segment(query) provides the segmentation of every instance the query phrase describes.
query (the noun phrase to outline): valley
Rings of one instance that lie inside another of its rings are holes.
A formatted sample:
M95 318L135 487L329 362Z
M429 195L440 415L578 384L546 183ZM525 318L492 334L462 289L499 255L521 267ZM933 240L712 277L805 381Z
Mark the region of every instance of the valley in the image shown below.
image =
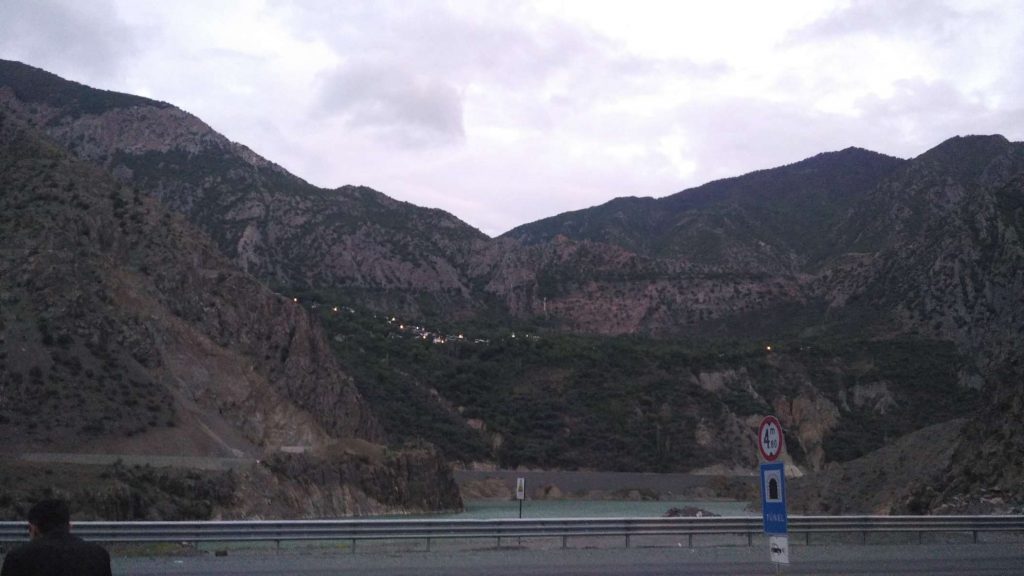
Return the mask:
M444 212L397 201L366 186L320 189L219 134L199 119L167 103L89 88L17 62L0 61L0 428L4 469L26 453L92 454L255 459L269 464L226 482L225 497L200 511L208 516L325 516L460 508L452 467L581 471L743 474L757 465L752 433L762 415L775 413L787 431L787 462L819 481L807 509L883 512L967 509L995 495L1010 507L1024 500L1023 360L1018 343L1024 327L1024 145L995 135L954 137L912 159L900 159L857 148L823 153L789 165L713 182L659 199L631 197L529 223L493 239ZM843 500L852 469L873 475L918 433L955 422L950 459L878 485L888 497ZM72 490L43 480L37 489Z

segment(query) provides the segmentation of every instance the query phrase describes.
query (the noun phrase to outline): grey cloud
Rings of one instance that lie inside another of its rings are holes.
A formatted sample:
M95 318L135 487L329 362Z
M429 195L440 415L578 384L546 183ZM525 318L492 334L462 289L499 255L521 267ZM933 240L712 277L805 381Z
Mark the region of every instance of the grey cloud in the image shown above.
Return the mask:
M984 102L963 93L950 83L943 81L930 82L919 79L897 81L895 94L884 99L875 95L864 97L857 103L864 119L878 125L883 126L910 145L920 148L929 147L951 136L980 133L1001 133L1011 138L1021 138L1020 121L1024 108L1015 100L1010 107L991 107Z
M390 139L407 146L457 142L464 138L463 115L461 98L455 88L438 79L412 72L397 64L376 62L362 62L341 66L323 78L320 97L321 109L329 113L341 115L350 127L377 130Z
M117 71L122 59L134 53L137 46L133 33L119 18L114 7L109 0L92 0L85 2L70 0L3 0L0 4L0 56L21 61L82 80L103 83Z
M944 2L933 0L903 0L896 2L877 0L855 0L850 4L811 24L790 34L789 41L796 42L836 39L852 34L868 34L882 36L914 34L939 40L953 36L959 31L965 18L984 14L979 12L970 13L952 8Z
M306 3L288 12L292 29L320 38L345 59L394 62L458 91L471 86L487 88L490 98L507 98L511 94L524 94L541 101L548 97L578 108L645 89L645 82L656 82L663 74L698 79L714 78L728 71L722 63L700 64L685 60L649 59L630 54L610 40L586 28L534 14L517 2L478 4L479 14L456 13L443 4L410 1L398 4L347 2Z
M304 3L287 11L293 30L320 38L344 57L376 58L402 61L425 73L445 77L454 82L470 81L483 74L513 82L528 81L543 75L546 65L556 66L580 51L580 39L549 27L542 31L531 32L514 25L515 8L497 3L478 18L471 20L452 11L444 3L411 1L399 3L322 1Z

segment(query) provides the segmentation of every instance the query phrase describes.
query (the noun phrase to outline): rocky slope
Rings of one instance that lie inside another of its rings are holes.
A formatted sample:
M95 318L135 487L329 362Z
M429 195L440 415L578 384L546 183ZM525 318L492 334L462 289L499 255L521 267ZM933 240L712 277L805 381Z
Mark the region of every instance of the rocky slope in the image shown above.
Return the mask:
M380 430L350 380L336 364L319 329L300 306L269 291L230 265L189 226L149 199L108 179L101 171L74 161L6 116L2 124L3 234L8 257L3 260L5 373L4 410L12 432L29 423L40 399L55 403L54 412L65 415L58 434L70 438L108 431L103 418L119 411L135 415L129 419L111 418L121 426L132 421L138 429L115 430L125 434L174 423L168 390L211 408L240 425L249 441L258 446L318 445L332 435L380 438ZM95 401L115 404L94 406L83 415L73 407ZM94 390L86 397L72 387L83 380ZM45 442L48 432L38 431L31 440Z
M964 382L981 387L984 401L979 413L964 426L954 457L938 481L924 484L915 498L917 509L971 509L982 501L1024 502L1024 468L1020 448L1024 443L1024 430L1019 423L1024 399L1024 363L1019 344L1024 328L1024 219L1024 146L999 136L954 138L915 159L902 173L877 189L852 217L845 233L860 250L871 250L870 262L860 270L842 269L824 282L825 290L861 301L844 307L888 312L902 330L926 334L952 342L975 363Z
M839 465L833 465L818 473L795 480L789 489L791 513L812 515L829 514L919 514L929 510L928 503L922 502L918 494L921 489L938 485L945 470L951 465L956 446L964 425L964 420L953 420L921 429L861 458Z
M345 186L332 191L314 187L240 145L229 141L194 116L162 102L91 89L16 62L0 61L0 108L38 128L63 147L182 214L209 235L224 254L245 271L269 285L293 288L324 288L386 309L463 311L475 308L462 267L473 245L487 237L445 212L400 203L368 188Z
M5 460L25 451L155 453L240 457L297 448L320 454L344 438L383 439L383 432L348 375L340 369L320 327L298 303L270 291L222 257L205 236L151 198L122 185L95 167L78 161L6 112L0 112L0 235L4 240L0 271L0 425ZM439 465L424 470L424 481L443 487L451 478ZM387 503L400 507L400 497Z

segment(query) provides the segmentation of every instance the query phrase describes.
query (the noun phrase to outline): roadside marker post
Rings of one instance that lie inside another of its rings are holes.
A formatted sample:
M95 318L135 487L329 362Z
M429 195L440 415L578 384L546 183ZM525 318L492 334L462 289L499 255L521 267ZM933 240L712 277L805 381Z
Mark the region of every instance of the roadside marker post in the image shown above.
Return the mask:
M516 493L516 498L519 502L519 518L522 519L523 502L525 498L525 478L520 477L517 478Z

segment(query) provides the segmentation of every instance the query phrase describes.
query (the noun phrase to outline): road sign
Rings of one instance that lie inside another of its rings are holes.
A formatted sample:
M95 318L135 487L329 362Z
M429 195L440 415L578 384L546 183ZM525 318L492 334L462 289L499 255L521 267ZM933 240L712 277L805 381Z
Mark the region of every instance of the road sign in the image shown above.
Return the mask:
M782 535L784 536L769 536L769 542L770 558L773 563L780 564L789 564L788 536Z
M784 464L780 462L775 463L764 463L760 465L760 477L764 532L768 534L787 534L787 515Z
M760 423L758 434L758 445L761 456L768 462L772 462L776 460L781 453L784 445L784 441L781 423L773 416L766 416Z

